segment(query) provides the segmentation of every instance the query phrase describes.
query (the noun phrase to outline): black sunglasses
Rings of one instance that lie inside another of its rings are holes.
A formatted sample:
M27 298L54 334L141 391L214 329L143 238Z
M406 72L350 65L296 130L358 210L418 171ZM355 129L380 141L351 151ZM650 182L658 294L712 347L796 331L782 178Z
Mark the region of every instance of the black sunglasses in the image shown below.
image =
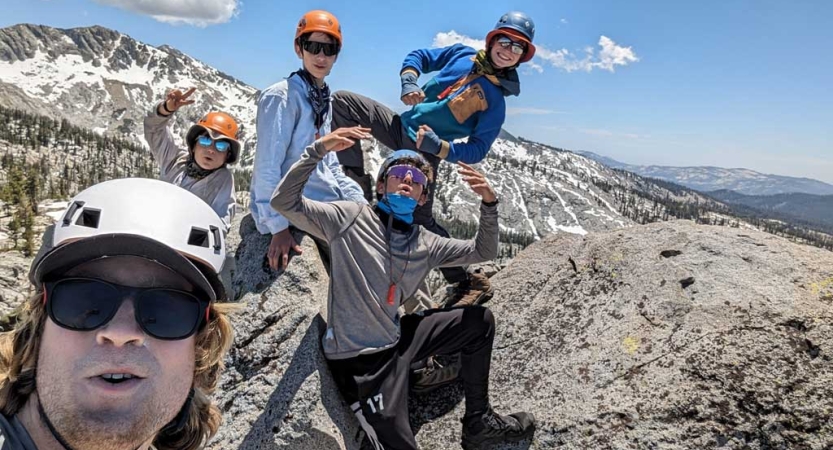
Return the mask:
M204 318L207 324L209 311L209 302L187 292L163 288L136 288L121 286L96 279L82 278L65 278L57 281L45 283L44 298L49 316L54 323L64 328L76 331L91 331L106 325L115 315L125 299L131 298L134 303L135 318L141 329L148 335L161 340L177 340L184 339L194 334L199 328Z
M304 50L313 55L317 55L319 53L323 51L324 55L329 57L336 55L339 51L339 47L337 43L323 43L314 41L306 40L302 40L301 45Z

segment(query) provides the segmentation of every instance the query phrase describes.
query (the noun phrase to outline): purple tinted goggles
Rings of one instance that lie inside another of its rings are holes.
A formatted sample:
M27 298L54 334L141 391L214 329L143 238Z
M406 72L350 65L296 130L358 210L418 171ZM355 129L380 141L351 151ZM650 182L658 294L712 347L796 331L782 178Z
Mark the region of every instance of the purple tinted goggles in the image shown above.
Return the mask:
M423 186L427 186L427 176L417 168L407 165L396 165L389 168L387 174L387 178L393 177L404 180L409 175L411 176L412 182Z

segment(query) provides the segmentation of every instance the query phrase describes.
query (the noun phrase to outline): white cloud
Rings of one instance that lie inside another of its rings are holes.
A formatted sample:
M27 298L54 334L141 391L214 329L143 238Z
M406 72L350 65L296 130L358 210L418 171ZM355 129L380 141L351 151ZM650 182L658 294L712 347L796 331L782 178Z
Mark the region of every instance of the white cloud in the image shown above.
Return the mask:
M560 21L560 23L564 24L568 24L569 23L567 19L565 18L561 18Z
M159 21L173 24L182 23L203 27L227 22L237 14L242 4L241 0L94 0L99 3L120 8L151 17Z
M569 72L580 71L590 72L595 69L599 69L614 72L617 66L623 67L640 60L632 48L618 45L611 39L606 36L601 35L598 42L600 49L597 54L595 47L587 46L583 49L584 55L580 56L565 49L551 50L541 45L536 45L536 57L524 66L541 74L544 69L543 63L547 63L553 67ZM447 32L441 32L436 34L433 41L433 47L443 47L459 43L478 49L485 48L485 41L476 39L463 35L453 30Z
M537 108L513 107L509 107L507 110L507 115L519 115L523 114L530 115L538 115L557 114L561 114L562 112L547 109Z
M479 40L460 34L453 30L446 32L441 32L436 34L433 41L432 46L438 48L449 46L454 44L461 43L465 45L479 50L485 48L485 40Z
M639 59L633 51L631 47L625 47L619 46L612 40L605 36L600 36L599 44L602 48L596 64L599 68L613 72L616 65L626 66L630 63L639 61Z
M595 69L607 70L614 73L616 66L626 66L640 60L631 47L618 46L614 41L606 36L602 35L597 43L601 49L597 54L593 47L585 47L583 58L576 55L565 49L554 51L539 47L536 56L548 62L554 67L559 68L568 72L579 71L589 72Z
M593 136L610 137L614 135L614 133L608 130L602 129L580 129L579 131L584 134L593 135Z

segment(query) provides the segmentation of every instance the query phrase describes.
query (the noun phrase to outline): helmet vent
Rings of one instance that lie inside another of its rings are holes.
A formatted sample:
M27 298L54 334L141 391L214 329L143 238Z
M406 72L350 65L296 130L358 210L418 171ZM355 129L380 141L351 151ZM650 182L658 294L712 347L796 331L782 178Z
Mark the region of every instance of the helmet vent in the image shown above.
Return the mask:
M214 244L213 246L215 253L219 253L222 248L222 236L219 228L212 225L209 227L213 236Z
M75 223L75 224L79 226L97 229L99 226L101 211L102 210L89 208L85 208L79 216Z
M82 207L86 203L83 201L74 201L68 208L62 220L63 226L68 226L72 223L72 219L76 213L78 209Z
M194 227L192 227L189 236L188 241L188 245L190 245L207 248L209 247L209 234L207 230Z

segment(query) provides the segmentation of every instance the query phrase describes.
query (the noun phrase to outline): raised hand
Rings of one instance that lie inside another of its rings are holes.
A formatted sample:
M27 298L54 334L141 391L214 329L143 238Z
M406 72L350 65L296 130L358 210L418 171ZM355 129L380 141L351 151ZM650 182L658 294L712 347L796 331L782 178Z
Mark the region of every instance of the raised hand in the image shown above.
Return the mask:
M189 97L196 91L196 87L192 87L184 93L177 89L168 92L165 101L165 108L172 113L177 111L181 107L186 105L193 104L196 100L189 100Z
M352 147L356 141L369 138L371 129L358 126L351 127L339 128L320 138L321 141L327 151L335 151L337 152Z
M484 176L470 165L458 161L459 168L457 172L461 175L464 182L468 183L471 190L481 197L484 202L489 203L496 201L496 194Z

